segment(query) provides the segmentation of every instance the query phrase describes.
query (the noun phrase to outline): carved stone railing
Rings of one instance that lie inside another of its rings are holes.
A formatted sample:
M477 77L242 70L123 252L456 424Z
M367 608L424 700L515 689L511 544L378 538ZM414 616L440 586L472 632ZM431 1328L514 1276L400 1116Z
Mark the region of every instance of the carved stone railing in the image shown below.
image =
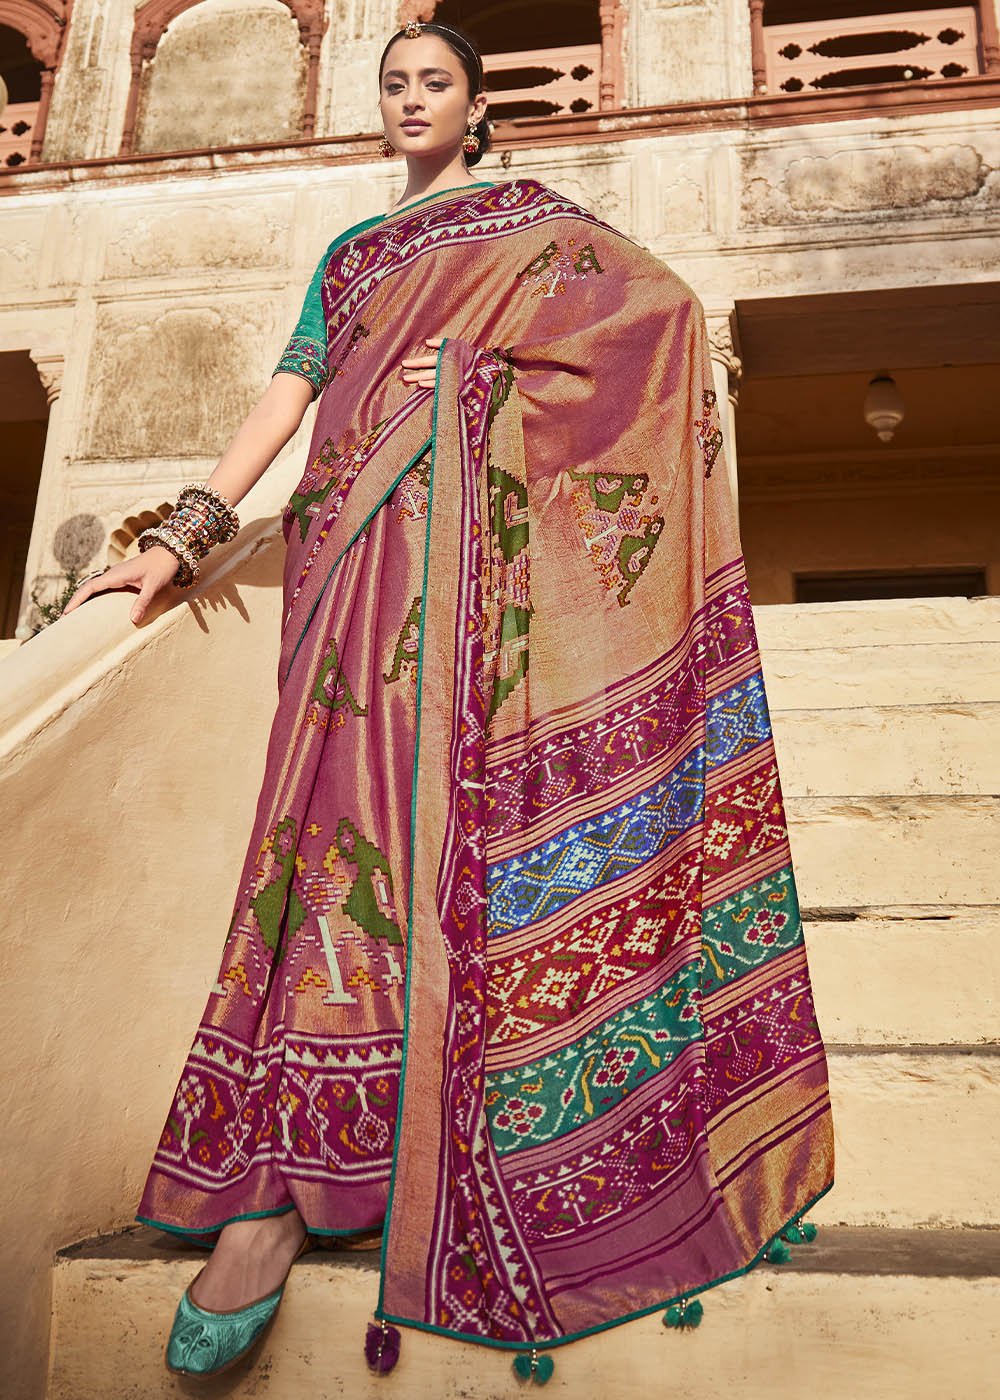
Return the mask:
M982 73L976 8L968 6L790 24L763 26L763 37L767 92L774 94L861 86L872 84L960 77Z
M490 116L495 119L564 115L595 111L601 106L602 45L587 45L513 53L484 55L483 61Z
M24 103L10 103L0 114L0 168L15 168L27 162L31 157L39 106L39 101Z

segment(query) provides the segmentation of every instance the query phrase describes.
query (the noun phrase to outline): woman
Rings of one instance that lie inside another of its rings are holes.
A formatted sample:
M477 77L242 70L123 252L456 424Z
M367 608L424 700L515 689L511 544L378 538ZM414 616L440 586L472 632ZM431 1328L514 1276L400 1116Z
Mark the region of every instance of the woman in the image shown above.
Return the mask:
M173 1370L208 1375L243 1356L275 1313L290 1265L312 1237L382 1237L382 1287L367 1356L378 1371L396 1360L396 1321L512 1348L519 1373L546 1380L553 1362L536 1350L666 1305L668 1325L695 1325L702 1309L690 1296L801 1239L800 1216L833 1182L825 1055L814 1015L763 686L727 482L701 308L686 285L626 237L534 180L477 181L469 172L487 142L481 60L465 35L439 24L410 24L387 44L378 76L387 141L407 158L407 189L389 213L344 232L325 253L271 385L202 489L188 488L167 524L143 539L143 553L82 587L70 607L101 587L139 586L134 621L174 574L187 583L210 544L237 526L232 509L295 431L314 393L321 394L308 467L283 516L287 549L278 705L257 814L220 970L147 1182L138 1218L215 1246L179 1307L166 1357Z

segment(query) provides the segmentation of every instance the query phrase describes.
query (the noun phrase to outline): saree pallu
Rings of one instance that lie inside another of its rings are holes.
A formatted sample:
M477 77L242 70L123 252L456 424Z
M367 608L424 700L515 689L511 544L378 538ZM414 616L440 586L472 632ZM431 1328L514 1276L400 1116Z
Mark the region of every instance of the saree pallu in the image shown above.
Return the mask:
M332 247L320 276L326 340L310 463L285 512L286 561L278 704L258 809L219 973L148 1180L139 1218L208 1239L229 1219L296 1207L315 1234L384 1229L378 1317L502 1346L558 1343L653 1309L744 1271L832 1184L833 1147L825 1054L814 1011L765 693L727 479L701 305L656 258L570 201L529 179L437 197L351 231ZM398 365L440 334L435 390L408 390ZM284 367L312 374L317 357L291 343Z

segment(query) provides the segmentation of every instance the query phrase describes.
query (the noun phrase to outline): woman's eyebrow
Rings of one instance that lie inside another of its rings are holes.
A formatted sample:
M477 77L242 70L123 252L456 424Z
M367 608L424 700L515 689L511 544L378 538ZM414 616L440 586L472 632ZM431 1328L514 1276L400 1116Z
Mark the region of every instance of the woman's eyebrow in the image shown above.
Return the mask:
M418 76L422 77L426 77L433 74L438 74L450 78L453 76L450 71L442 68L426 68L419 70ZM383 75L383 79L389 77L407 78L409 75L405 72L401 70L388 70Z

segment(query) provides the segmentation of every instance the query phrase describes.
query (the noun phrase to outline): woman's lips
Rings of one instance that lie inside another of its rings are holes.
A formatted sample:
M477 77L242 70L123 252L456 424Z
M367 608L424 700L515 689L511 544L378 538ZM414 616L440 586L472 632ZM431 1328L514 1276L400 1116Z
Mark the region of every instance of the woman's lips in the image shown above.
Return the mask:
M428 128L430 124L426 122L418 121L406 122L400 124L400 129L404 131L415 133Z

